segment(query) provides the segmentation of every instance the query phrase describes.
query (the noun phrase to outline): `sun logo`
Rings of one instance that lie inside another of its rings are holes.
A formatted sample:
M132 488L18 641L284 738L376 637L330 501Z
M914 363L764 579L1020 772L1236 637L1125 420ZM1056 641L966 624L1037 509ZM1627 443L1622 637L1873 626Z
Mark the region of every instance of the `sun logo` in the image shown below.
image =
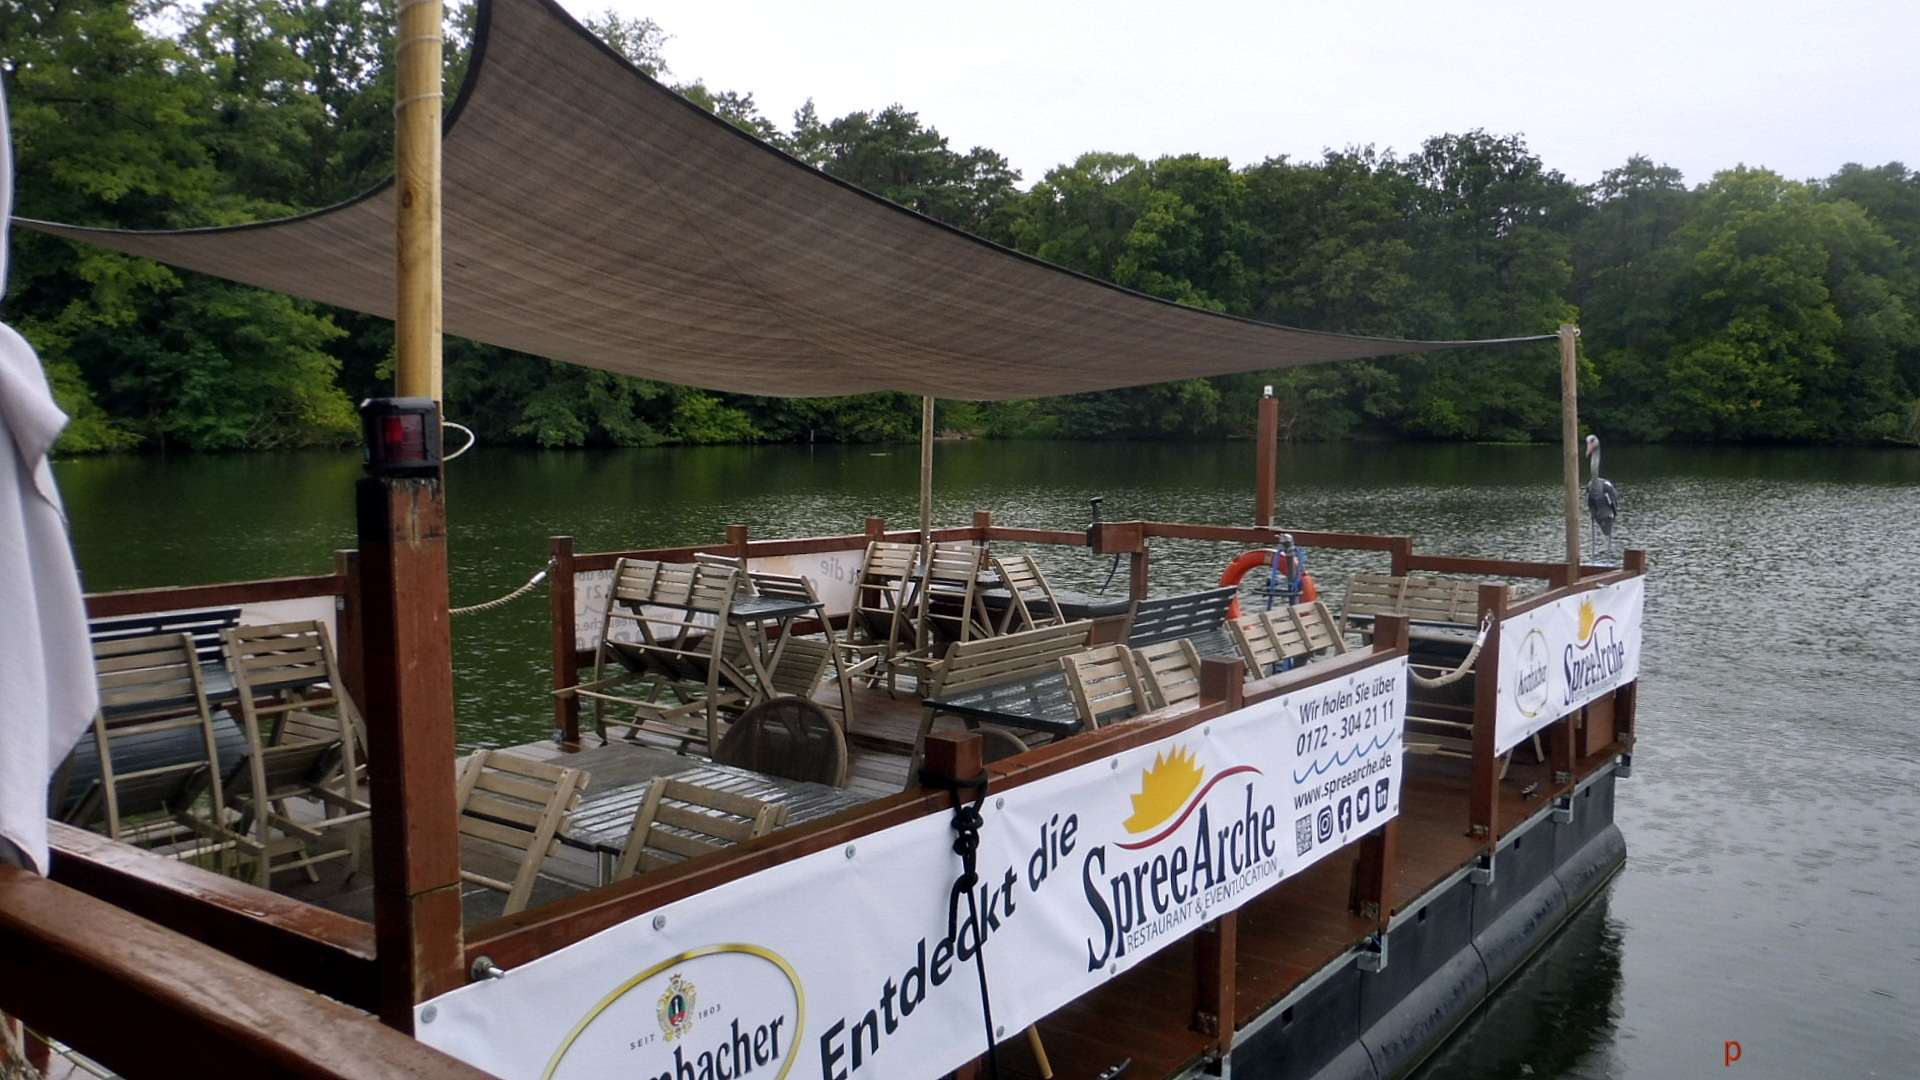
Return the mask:
M1597 620L1597 614L1591 601L1583 601L1579 609L1579 640L1584 642L1591 640Z
M1195 756L1188 750L1177 747L1157 756L1152 766L1142 774L1140 792L1131 796L1133 815L1122 823L1128 832L1136 834L1146 831L1167 820L1178 812L1204 779L1204 770L1198 766Z

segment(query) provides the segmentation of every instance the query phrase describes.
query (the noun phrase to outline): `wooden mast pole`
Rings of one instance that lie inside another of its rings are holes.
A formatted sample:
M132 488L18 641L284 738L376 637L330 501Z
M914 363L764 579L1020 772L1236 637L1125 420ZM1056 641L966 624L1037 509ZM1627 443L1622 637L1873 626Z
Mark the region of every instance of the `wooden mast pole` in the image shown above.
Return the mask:
M1264 528L1272 526L1275 514L1279 404L1271 386L1267 386L1258 406L1257 420L1256 501L1255 526Z
M1566 523L1567 558L1576 580L1582 560L1578 430L1576 342L1579 332L1576 324L1562 323L1558 332L1560 347L1562 384L1564 492Z
M932 477L935 401L934 396L923 396L921 440L920 475L920 527L923 544L931 544L932 508Z
M356 492L361 558L365 702L368 743L379 1017L387 1025L411 1033L414 1005L465 984L457 810L454 787L455 744L445 507L441 473L422 476L374 475L359 481ZM441 110L443 10L441 0L401 0L398 11L396 103L396 395L438 400L441 395ZM441 432L432 423L424 437L436 448Z
M397 249L396 395L441 398L442 359L441 194L442 0L401 0L397 16L398 28L396 106L396 231Z

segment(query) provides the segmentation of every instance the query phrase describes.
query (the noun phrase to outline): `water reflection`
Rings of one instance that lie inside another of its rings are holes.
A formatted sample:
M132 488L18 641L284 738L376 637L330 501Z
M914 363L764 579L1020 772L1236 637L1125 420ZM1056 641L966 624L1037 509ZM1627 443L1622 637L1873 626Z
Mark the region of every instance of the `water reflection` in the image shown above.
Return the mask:
M1418 1080L1519 1080L1523 1078L1562 1077L1568 1080L1595 1080L1620 1076L1620 1064L1612 1046L1622 1009L1622 927L1610 914L1610 894L1605 891L1570 920L1486 1007L1469 1019L1417 1075Z

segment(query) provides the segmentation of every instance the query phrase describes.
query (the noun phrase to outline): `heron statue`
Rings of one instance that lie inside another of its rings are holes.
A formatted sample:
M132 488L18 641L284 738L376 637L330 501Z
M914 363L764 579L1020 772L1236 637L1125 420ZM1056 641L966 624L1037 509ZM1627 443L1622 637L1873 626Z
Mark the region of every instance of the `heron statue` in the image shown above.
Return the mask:
M1619 495L1615 485L1600 476L1600 441L1597 436L1589 434L1585 441L1591 476L1586 488L1586 498L1590 516L1590 540L1595 529L1606 537L1608 555L1612 555L1612 544L1619 503Z

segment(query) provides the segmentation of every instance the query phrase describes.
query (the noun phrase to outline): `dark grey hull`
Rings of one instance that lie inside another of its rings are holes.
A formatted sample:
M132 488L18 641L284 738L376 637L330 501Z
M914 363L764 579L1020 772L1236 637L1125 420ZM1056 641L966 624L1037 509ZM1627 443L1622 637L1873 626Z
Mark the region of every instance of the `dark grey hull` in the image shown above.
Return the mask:
M1226 1070L1212 1066L1236 1080L1398 1080L1415 1069L1542 946L1625 863L1625 842L1613 821L1615 771L1600 772L1571 797L1571 814L1547 808L1501 842L1490 869L1468 869L1441 882L1395 918L1384 939L1383 964L1359 952L1342 956L1240 1031Z

